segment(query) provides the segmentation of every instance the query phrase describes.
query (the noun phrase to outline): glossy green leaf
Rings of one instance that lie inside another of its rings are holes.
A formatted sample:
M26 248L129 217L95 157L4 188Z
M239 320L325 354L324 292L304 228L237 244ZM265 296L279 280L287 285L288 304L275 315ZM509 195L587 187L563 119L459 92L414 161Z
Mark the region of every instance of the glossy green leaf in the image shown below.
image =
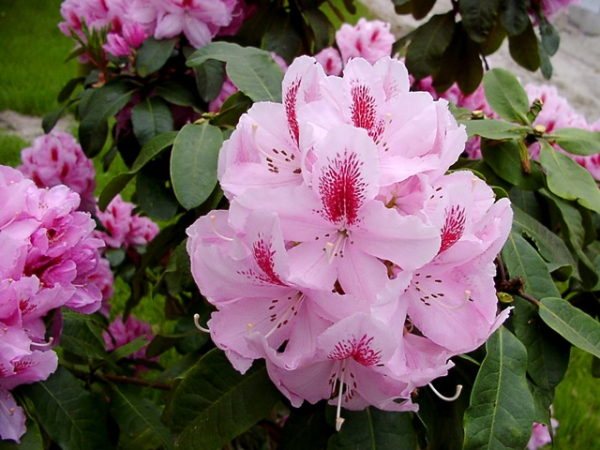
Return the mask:
M225 67L222 61L215 60L205 60L201 65L194 66L195 75L195 80L198 92L200 96L205 102L209 102L216 98L221 91L225 77Z
M167 148L172 145L178 133L173 131L159 135L149 140L142 148L139 155L134 162L129 172L123 173L117 175L109 181L102 191L99 198L98 205L101 211L104 211L112 199L126 187L127 185L143 167Z
M529 109L529 101L526 92L515 76L510 72L503 69L496 68L487 72L483 78L484 89L486 98L492 109L502 118L510 122L518 123L524 125L528 125L527 113Z
M475 42L482 43L486 40L494 26L496 20L496 16L500 5L500 0L491 0L487 1L473 0L461 0L459 3L459 10L464 28L471 39Z
M569 153L577 155L588 156L593 154L600 153L600 132L596 131L590 131L577 128L562 128L553 132L551 136L547 136L548 139L553 141L563 149Z
M266 101L281 102L281 84L283 77L283 71L276 63L268 52L250 47L242 47L236 44L224 42L213 42L203 47L192 54L186 63L192 67L203 64L207 60L213 59L227 63L226 71L231 80L238 88L254 101Z
M67 109L71 105L68 103L60 106L49 113L45 115L42 121L42 128L45 134L49 133L54 127Z
M471 393L471 405L465 413L465 450L478 449L498 450L519 449L525 448L529 440L534 416L534 408L533 399L528 388L526 376L527 356L525 347L512 333L502 326L488 340L486 345L487 354L482 364Z
M58 95L57 100L60 104L68 100L76 88L85 81L85 77L77 77L69 80L65 86L61 90Z
M521 66L528 70L533 71L537 70L540 66L540 58L538 48L538 39L530 22L523 32L516 36L509 36L509 51L512 58Z
M333 43L335 35L335 30L328 17L321 10L314 8L316 9L307 9L304 13L307 19L307 21L312 30L315 39L314 46L314 52L317 53L323 49L330 46Z
M174 127L174 120L169 106L160 97L154 97L145 99L133 107L131 116L134 133L139 143L143 146L152 138L158 135L172 131Z
M280 11L274 15L273 20L266 32L263 38L263 48L269 52L273 52L283 58L287 61L291 61L299 53L302 46L302 37L294 24L298 23L294 21L291 13Z
M178 211L179 205L173 191L168 185L168 181L158 174L145 168L138 172L136 182L136 192L139 207L149 216L155 220L168 221L172 219Z
M530 22L530 17L528 11L530 4L530 0L503 0L501 4L500 15L501 21L508 34L512 36L518 35L525 31L526 27Z
M538 316L538 307L515 295L515 300L513 304L515 308L512 313L512 320L516 335L525 346L527 350L528 358L527 371L536 385L545 390L552 390L561 382L564 377L569 364L569 353L570 345L559 335L547 327Z
M460 32L465 35L459 53L460 57L458 61L459 69L456 73L456 81L461 91L466 95L473 93L480 85L483 77L483 66L480 55L480 46L468 36L464 30ZM439 70L445 70L441 66Z
M435 15L425 24L418 28L407 51L406 58L406 64L410 73L418 79L422 79L434 73L438 67L439 61L451 42L455 27L454 14L448 12L447 14Z
M191 209L203 203L211 194L217 183L217 165L218 153L221 147L223 138L219 129L206 122L200 125L192 124L186 125L179 133L173 145L170 170L173 189L178 200L184 208Z
M542 299L539 311L540 316L545 323L572 344L597 357L600 357L600 325L598 321L579 309L574 307L568 302L559 297Z
M106 357L105 344L102 334L102 329L98 323L90 316L73 312L69 310L63 310L63 328L60 340L61 347L77 355L87 358L96 358L100 359Z
M243 376L236 371L221 350L215 349L208 353L190 370L184 376L174 393L167 414L173 432L181 432L175 444L176 449L212 450L219 448L269 414L279 398L279 393L270 380L265 367L255 362L255 366Z
M516 125L512 123L499 120L491 119L487 120L468 120L460 121L460 123L466 125L468 136L470 138L476 135L489 139L494 140L517 139L521 139L525 137L528 131L527 127Z
M481 51L482 55L487 56L498 51L507 36L507 32L506 31L499 20L497 20L495 25L490 32L485 42L481 43Z
M586 238L586 235L590 233L591 226L584 221L584 216L581 211L572 204L542 189L541 194L556 208L559 213L559 218L564 238L571 250L578 258L578 273L576 274L586 289L592 289L599 282L599 277L594 263L588 257L584 250L587 245L587 241L595 239L595 235L590 238Z
M532 217L513 204L512 204L514 215L512 232L519 233L535 244L536 247L541 256L548 262L549 269L551 272L563 266L568 265L575 267L575 262L565 243L561 238Z
M558 50L560 43L560 37L558 33L552 24L544 17L540 19L539 27L541 38L541 44L546 52L549 56L553 56Z
M600 191L590 173L568 156L556 150L543 140L539 158L541 163L547 171L547 180L548 188L551 192L564 199L577 201L581 205L600 214Z
M115 363L121 359L126 358L131 355L147 346L150 342L146 339L146 335L142 335L137 337L136 339L123 345L118 347L114 350L108 355L107 359L114 363Z
M153 36L145 39L137 51L136 63L136 71L140 76L145 77L152 74L162 68L173 52L173 51L177 38L156 40Z
M143 396L136 390L125 386L119 387L113 384L110 396L110 413L120 426L119 447L141 450L160 448L168 450L173 449L173 438L169 430L160 420L162 410L155 404Z
M411 414L406 412L402 413L383 411L370 407L362 411L344 411L342 415L345 420L341 430L330 438L327 446L327 450L374 450L379 449L383 450L396 448L405 450L416 449L417 445L413 427Z
M195 83L191 84L187 84L180 81L165 81L156 87L156 95L162 98L168 102L176 105L192 107L195 111L200 112L200 98L197 91ZM219 89L214 96L216 96L220 90L220 84ZM221 67L222 71L225 70Z
M244 114L253 104L252 100L247 96L241 92L236 92L227 99L220 108L219 113L211 122L213 124L219 126L226 126L228 125L234 127L237 123L242 114Z
M539 254L519 233L511 232L505 245L502 250L502 256L503 260L506 265L511 278L518 277L522 277L524 284L524 292L538 299L551 296L561 296L549 273L546 263Z
M88 391L83 388L80 382L67 370L59 366L55 373L45 380L26 387L22 390L35 406L35 413L47 434L64 450L107 450L111 448L108 439L109 434L106 424L105 402L100 402Z
M544 186L543 174L535 163L530 163L531 173L526 173L523 169L518 141L513 140L509 141L489 143L482 140L481 146L481 150L484 160L492 169L497 176L515 185L527 190L537 190Z
M89 96L85 107L81 108L82 114L82 119L79 128L79 141L86 155L90 158L100 153L106 141L108 133L108 119L112 117L126 105L132 97L134 92L137 88L128 81L122 78L113 82L109 82L100 88L94 89Z
M277 444L277 450L293 450L322 449L326 448L329 436L335 432L334 428L327 423L325 409L326 409L325 402L320 402L315 405L305 402L298 408L292 408L283 428L281 432L281 437Z

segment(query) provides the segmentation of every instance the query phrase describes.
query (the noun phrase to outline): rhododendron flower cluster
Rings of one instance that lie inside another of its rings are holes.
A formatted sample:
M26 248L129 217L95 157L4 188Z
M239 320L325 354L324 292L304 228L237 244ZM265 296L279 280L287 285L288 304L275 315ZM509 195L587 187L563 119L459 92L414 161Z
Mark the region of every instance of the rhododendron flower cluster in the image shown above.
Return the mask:
M106 231L95 230L95 235L105 241L107 247L114 248L126 248L138 246L145 246L155 237L159 230L158 225L148 218L132 212L135 208L134 204L123 200L118 194L108 205L104 212L99 210L95 213Z
M102 297L101 291L92 279L98 269L100 257L98 251L105 243L91 236L95 224L88 213L77 211L80 200L78 194L63 185L41 189L16 169L0 166L0 294L0 438L18 440L25 431L25 416L22 408L17 405L9 391L17 386L46 379L57 368L57 355L50 350L52 339L46 342L46 330L43 318L49 311L64 306L83 313L93 313L100 308Z
M450 357L478 348L507 317L508 309L498 314L493 262L511 228L512 211L507 198L495 202L492 190L469 171L445 174L464 149L466 131L455 122L444 99L435 101L427 92L409 92L409 76L403 64L386 56L373 64L361 58L350 59L342 77L328 76L313 57L299 57L290 66L283 80L282 103L259 102L242 116L237 127L220 152L218 172L221 185L230 202L230 211L212 211L187 229L193 275L203 295L217 308L208 323L212 339L225 353L235 368L244 373L255 359L264 358L272 381L295 405L329 399L340 408L361 409L369 405L392 411L416 410L410 396L415 389L446 373L453 366Z
M52 187L64 184L80 195L81 200L80 209L94 213L96 202L94 195L94 190L96 186L94 165L92 161L85 156L81 147L73 136L67 133L59 131L54 131L50 134L46 134L35 139L31 147L24 148L21 152L22 165L17 168L28 178L34 181L39 188Z
M386 22L375 20L369 21L362 17L355 26L348 24L343 24L336 33L336 42L338 49L331 47L326 48L314 56L324 67L326 74L331 75L340 75L343 68L351 58L361 57L373 64L381 58L391 55L393 44L396 40L394 36L390 31L390 24Z
M65 0L61 5L61 13L64 20L58 26L65 35L70 36L72 29L85 42L84 25L92 30L109 29L104 50L116 56L125 56L130 54L132 49L138 48L149 35L159 39L166 39L184 35L193 47L199 48L207 44L218 34L230 35L236 33L249 11L243 0L113 0L109 1L93 0Z
M142 336L144 340L150 342L154 336L151 331L151 327L149 323L141 321L131 316L124 322L122 316L117 316L110 324L108 328L108 332L104 332L103 335L106 345L106 350L111 351L121 347L129 343ZM129 355L129 358L141 360L146 360L146 346ZM137 372L147 369L142 365L136 365ZM156 357L151 360L157 360Z

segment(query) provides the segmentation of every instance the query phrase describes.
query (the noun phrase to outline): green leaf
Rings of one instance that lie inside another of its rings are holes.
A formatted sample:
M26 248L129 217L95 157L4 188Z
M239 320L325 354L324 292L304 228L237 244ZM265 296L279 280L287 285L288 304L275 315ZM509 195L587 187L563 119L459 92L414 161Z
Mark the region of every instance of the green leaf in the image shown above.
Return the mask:
M507 267L511 277L522 277L524 284L524 292L538 299L551 296L561 296L549 273L546 263L530 244L518 233L513 232L510 233L507 241L502 250L502 258Z
M502 25L510 36L515 36L524 32L530 22L530 19L528 11L530 4L530 0L504 0L501 4L500 15Z
M307 21L313 32L315 40L314 43L314 52L315 54L327 47L331 46L334 40L335 30L328 17L321 10L314 8L316 9L308 9L304 12Z
M600 324L590 316L561 298L554 298L550 297L542 299L539 312L540 316L545 323L572 344L589 353L600 358Z
M518 141L512 140L510 141L490 143L482 140L481 145L481 150L484 160L492 169L497 176L515 185L527 190L537 190L544 186L543 174L535 163L530 163L531 173L526 173L523 169Z
M177 40L176 38L158 40L152 37L149 37L144 40L137 52L136 63L136 71L140 76L145 77L152 74L162 68L173 52L174 47Z
M569 355L570 345L559 335L549 328L538 317L538 308L529 302L515 295L512 319L516 335L525 346L528 354L527 371L536 385L545 390L552 390L561 382L564 377L569 364Z
M226 70L232 82L243 92L254 101L266 101L281 102L281 84L283 77L283 71L276 63L268 52L251 47L242 47L236 44L224 42L213 42L203 47L192 54L186 63L192 67L203 64L207 60L213 59L227 63Z
M464 31L460 32L464 34L463 46L461 46L459 54L460 56L458 61L460 69L456 73L456 81L461 91L466 95L468 95L472 93L480 86L483 75L483 65L479 54L480 50L479 45L472 40L470 38ZM444 70L442 67L440 70Z
M547 261L551 272L563 266L568 265L575 268L575 262L569 250L562 239L538 221L513 204L512 206L514 214L512 231L520 234L535 244L536 247L541 256Z
M469 139L476 135L489 139L495 140L516 139L522 139L528 134L528 128L504 121L492 119L487 119L483 120L464 120L459 122L466 126Z
M481 44L481 51L482 55L487 56L498 51L507 35L506 31L501 24L499 20L497 20L495 25L490 32L485 42Z
M201 64L194 67L196 84L199 95L205 102L209 102L216 98L220 92L222 88L225 76L225 66L221 61L215 60L206 60Z
M61 347L77 355L87 358L92 358L101 359L106 356L105 345L100 325L90 316L63 309L63 328L60 340Z
M235 127L241 115L248 111L248 110L253 104L252 100L247 96L241 92L236 92L227 99L220 108L219 113L211 122L213 124L219 126L228 126Z
M454 13L450 13L439 15L434 15L428 22L417 29L415 33L406 55L406 64L410 73L418 79L422 79L436 72L440 60L442 56L452 40L455 28Z
M64 450L107 450L111 448L108 439L109 434L106 424L106 418L105 403L97 401L80 383L69 371L59 366L55 373L51 375L48 379L23 388L24 393L34 405L36 414L41 424L52 440Z
M263 48L269 52L273 52L288 61L291 61L299 53L302 46L302 38L298 31L294 26L296 22L292 19L292 14L282 11L280 11L274 14L274 19L267 30L263 38Z
M426 17L432 9L436 2L436 0L414 0L412 7L412 15L416 20L420 20Z
M179 205L172 189L168 186L169 182L153 170L149 170L146 168L138 172L136 183L136 190L139 207L149 216L155 220L168 221L172 219L178 211Z
M542 46L546 52L549 56L553 56L558 50L560 42L560 37L558 33L554 27L545 17L541 17L539 27L541 38L541 42Z
M177 136L172 148L170 169L173 189L178 200L183 207L190 210L203 203L211 194L217 183L217 165L218 153L221 147L223 138L219 129L206 122L200 125L192 124L186 125Z
M487 354L482 364L471 393L471 405L465 413L465 450L478 449L486 449L493 450L525 448L530 437L534 414L533 398L528 388L526 376L527 354L524 345L505 328L501 327L489 339L486 344Z
M548 80L550 79L553 73L553 67L549 56L545 49L538 40L538 47L540 62L540 70L544 78Z
M546 136L547 139L553 141L563 149L572 154L585 156L600 153L600 131L590 131L577 128L562 128L553 132L551 136Z
M573 205L542 189L541 194L556 208L559 213L559 217L564 238L572 252L576 254L579 260L577 277L581 280L584 287L589 290L595 287L599 279L598 273L594 264L588 257L584 250L587 244L586 235L590 227L581 211Z
M567 155L557 151L545 141L541 140L540 162L547 171L547 179L548 189L559 197L569 200L577 201L581 205L600 214L600 191L590 173Z
M343 411L345 421L340 431L329 438L327 450L373 450L380 449L385 450L393 448L407 450L417 448L417 442L413 427L411 414L406 412L391 412L378 410L372 406L362 411Z
M174 392L167 415L173 431L181 433L176 442L176 448L181 449L212 450L219 448L269 414L279 399L279 393L271 383L264 365L260 366L255 362L255 366L243 376L234 370L224 354L219 349L214 349L205 355L185 376Z
M169 106L160 97L147 98L133 107L132 112L132 121L134 134L139 142L142 146L152 138L156 136L173 130L174 126L174 120Z
M75 89L86 80L84 77L77 77L69 80L65 86L63 87L58 95L57 100L60 104L68 100Z
M141 349L145 347L150 343L146 339L146 335L142 335L137 337L136 339L128 343L117 348L110 353L107 359L114 363L115 363L121 359L126 358Z
M329 436L334 432L334 428L327 423L325 411L325 402L320 402L315 405L305 402L298 408L292 408L283 428L281 432L281 437L277 444L277 450L293 450L322 449L326 448Z
M60 106L49 113L43 118L42 123L42 128L46 134L50 133L50 132L54 127L60 118L64 113L70 105L70 103L67 103Z
M138 156L134 162L129 172L119 174L110 180L104 188L99 197L98 206L100 210L104 211L112 199L126 187L127 185L143 167L167 148L172 145L178 133L176 132L169 132L154 137L147 142L142 148Z
M195 111L200 112L200 98L197 91L195 82L194 84L185 83L180 80L174 81L169 81L161 82L161 84L156 87L156 95L162 98L168 102L176 105L183 106L192 107ZM217 92L216 92L215 97L220 92L220 84ZM223 64L217 63L221 66ZM221 67L223 73L224 69Z
M161 421L161 408L142 396L135 389L113 385L110 397L110 412L120 427L119 447L124 448L135 448L141 450L146 449L163 448L169 450L173 449L173 439L169 430Z
M540 58L538 48L538 39L534 32L532 24L530 22L522 33L516 36L509 36L509 51L512 58L521 66L528 70L533 71L537 70L540 66Z
M461 0L459 3L459 11L462 19L463 27L471 39L475 42L481 43L485 42L494 26L500 4L500 0L491 0L487 1L473 0Z
M105 144L108 132L108 119L112 117L119 111L129 102L137 88L128 80L121 78L113 82L109 82L100 88L92 90L87 102L80 110L82 118L79 128L79 141L86 155L91 158L99 153Z
M526 92L515 76L507 70L496 68L487 72L483 78L484 89L486 98L492 109L502 118L510 122L514 122L523 125L528 125L527 113L529 109L529 101Z

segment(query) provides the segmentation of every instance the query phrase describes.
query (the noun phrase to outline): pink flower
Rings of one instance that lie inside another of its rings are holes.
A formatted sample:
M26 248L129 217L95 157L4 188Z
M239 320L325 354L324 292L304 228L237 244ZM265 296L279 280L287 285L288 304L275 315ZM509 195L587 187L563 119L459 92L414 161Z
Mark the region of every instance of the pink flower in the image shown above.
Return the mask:
M576 4L580 3L580 0L533 0L532 3L536 4L540 4L543 13L545 17L549 19L555 14L561 10L566 9L571 4Z
M344 23L336 33L336 42L341 53L342 59L346 64L351 58L361 57L373 64L383 57L391 55L392 48L395 38L390 31L390 24L378 20L368 21L361 17L355 27Z
M540 423L534 423L532 429L532 435L527 445L527 450L536 450L545 445L552 443L552 437L548 428L547 425ZM551 418L551 423L554 435L558 426L558 422L555 418Z
M384 410L416 410L410 399L414 390L447 373L454 355L475 349L506 319L509 309L497 314L493 261L509 233L512 217L508 201L495 202L491 189L469 172L445 174L464 149L466 134L452 117L444 100L434 101L430 94L410 92L406 68L399 61L384 57L373 65L361 58L351 59L342 78L326 75L314 58L302 57L293 61L282 82L283 103L256 103L243 117L220 153L218 177L231 205L229 211L213 211L187 229L192 273L205 298L218 309L208 322L211 336L237 370L246 371L254 359L265 358L270 378L294 405L328 399L338 406L338 424L342 422L340 408L361 409L371 404Z
M125 39L121 36L112 32L107 35L107 40L103 47L106 52L110 53L115 56L125 56L129 55L131 50L128 44Z
M329 47L322 50L314 56L317 61L323 66L324 70L327 75L333 75L338 76L342 74L343 62L340 54L338 50L333 47Z
M108 331L103 333L107 351L115 350L141 337L149 343L154 337L151 331L151 327L149 323L138 320L131 316L124 322L122 316L118 316L108 327ZM155 361L159 358L154 358L150 359L146 357L146 346L131 354L128 358L142 360ZM138 372L146 369L146 367L140 364L135 366Z
M105 211L97 211L96 215L102 224L106 231L96 231L94 235L103 240L108 247L115 248L138 246L145 246L155 237L158 232L158 226L150 219L133 213L135 205L131 203L123 201L119 194L109 204Z
M23 165L18 168L25 176L33 180L38 187L53 187L63 183L81 196L81 209L92 212L95 208L94 190L96 186L95 177L95 171L92 161L86 157L81 148L73 136L63 132L55 131L50 134L39 137L35 139L32 146L22 150L21 155Z
M235 3L223 0L164 0L158 9L154 38L163 39L174 37L183 33L193 47L199 48L209 43L221 27L226 27L232 22L232 15Z
M0 388L0 439L5 440L10 439L20 443L21 436L25 433L26 429L25 425L26 419L23 408L17 405L12 395L9 391Z

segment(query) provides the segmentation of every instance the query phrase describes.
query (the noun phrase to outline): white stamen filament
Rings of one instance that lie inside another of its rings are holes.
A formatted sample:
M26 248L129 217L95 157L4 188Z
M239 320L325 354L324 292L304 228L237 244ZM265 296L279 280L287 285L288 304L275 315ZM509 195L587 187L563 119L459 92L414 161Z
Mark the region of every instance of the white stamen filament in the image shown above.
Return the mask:
M194 323L197 329L203 332L208 333L210 334L210 330L201 326L199 322L200 316L199 314L194 314L193 321L194 319Z
M331 264L334 258L339 255L343 255L345 247L347 235L345 231L338 231L337 237L334 242L327 242L325 245L325 251L327 258L328 264Z
M49 337L48 342L39 343L35 342L31 342L31 344L29 345L42 348L51 346L54 340L54 338L53 337Z
M345 366L345 362L346 361L342 362L341 376L338 382L338 397L336 413L336 419L335 428L338 433L342 426L345 419L341 417L341 406L343 393L344 381L345 369L344 371Z
M435 394L441 399L448 402L455 401L459 397L463 387L462 385L458 385L457 384L455 393L452 397L448 397L443 395L434 387L432 383L428 383L428 385Z
M264 150L258 143L256 136L256 132L258 128L258 124L253 124L252 129L252 141L254 145L260 154L264 156L268 163L269 163L275 167L275 162L279 166L286 166L290 168L295 169L299 168L298 164L294 162L295 156L288 155L287 153L275 152L270 153Z
M279 319L265 336L265 339L267 339L278 329L296 313L299 309L304 298L304 294L298 291L297 295L297 299L291 302L285 311Z
M212 230L215 235L224 240L230 242L232 242L234 239L226 236L221 233L216 229L215 224L217 217L213 213L210 217L211 227Z

